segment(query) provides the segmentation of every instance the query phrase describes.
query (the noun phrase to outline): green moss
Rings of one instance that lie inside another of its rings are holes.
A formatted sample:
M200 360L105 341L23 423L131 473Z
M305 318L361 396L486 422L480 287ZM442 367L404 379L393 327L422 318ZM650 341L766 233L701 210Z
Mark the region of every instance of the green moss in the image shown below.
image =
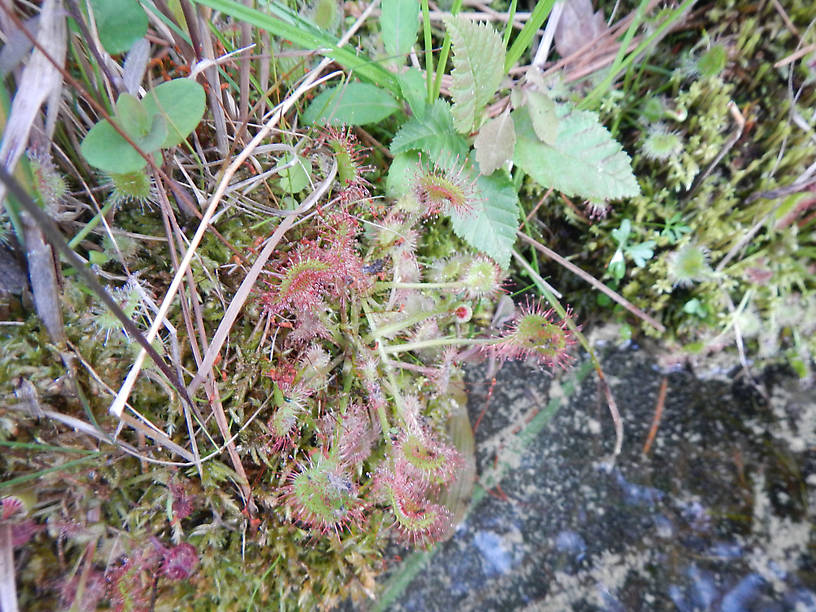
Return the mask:
M803 194L791 200L755 196L794 183L812 161L813 108L816 103L816 90L801 60L779 70L772 64L791 55L799 42L771 5L745 10L746 2L734 1L712 7L707 16L708 32L693 48L677 53L684 37L666 39L648 61L671 58L661 71L642 71L626 94L606 105L605 122L619 122L621 135L630 149L643 196L615 204L608 218L588 227L569 207L542 207L544 221L552 229L563 225L564 215L574 229L541 237L545 242L615 288L669 328L668 337L686 345L698 345L727 332L733 335L729 303L752 313L757 333L745 338L752 355L809 363L816 351L816 341L794 331L810 325L800 306L793 309L799 317L780 321L780 303L808 303L816 289L813 276L814 222ZM610 233L625 217L633 220L632 242L656 241L655 257L643 268L630 268L619 287L613 283L606 267L617 247ZM556 267L546 269L555 277L557 288L569 288L564 297L582 311L597 310L593 293ZM803 33L814 16L813 7L797 2L785 9ZM747 119L740 139L718 160L719 155L737 128L728 106L732 100ZM686 110L670 123L663 108ZM680 235L666 229L671 219L686 229ZM691 253L687 245L696 245L694 263L678 255ZM793 107L787 81L790 70L796 101ZM623 309L610 307L630 323L636 322ZM661 141L669 134L676 135L682 146ZM532 188L528 198L535 203L542 194ZM694 282L690 287L674 286L684 278ZM647 325L641 324L642 333L659 335ZM672 75L668 83L663 75L667 69ZM684 262L701 272L691 273Z

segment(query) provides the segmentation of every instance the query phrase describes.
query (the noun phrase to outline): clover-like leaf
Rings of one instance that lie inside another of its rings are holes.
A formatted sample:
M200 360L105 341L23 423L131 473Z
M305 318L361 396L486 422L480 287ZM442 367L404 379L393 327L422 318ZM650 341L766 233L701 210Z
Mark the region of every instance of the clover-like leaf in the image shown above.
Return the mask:
M116 105L116 118L122 128L130 135L137 137L145 135L151 130L152 124L152 120L140 100L131 94L127 93L122 93L117 100Z
M643 267L648 259L653 258L655 242L651 240L649 240L642 243L631 245L626 248L626 252L638 267Z
M159 149L177 145L185 139L199 123L205 110L205 94L202 86L190 79L176 79L157 86L141 101L129 94L122 94L117 101L115 120L139 148L145 153L157 155ZM139 170L145 166L145 160L112 125L109 121L104 120L94 125L81 144L80 151L90 164L106 172L117 174L125 174Z
M149 92L142 101L146 111L149 115L162 114L167 122L168 134L161 146L165 148L177 145L184 141L198 125L204 115L205 107L205 93L203 87L194 80L183 78L179 78L161 84Z
M114 174L125 174L142 169L146 164L145 160L114 128L106 119L98 123L92 128L81 143L80 150L82 154L90 164L106 172ZM167 134L166 122L162 116L155 114L151 129L143 138L133 137L134 142L146 153L155 153L160 147Z
M611 234L613 238L621 248L624 247L631 232L631 222L628 218L624 218L618 228L611 230Z

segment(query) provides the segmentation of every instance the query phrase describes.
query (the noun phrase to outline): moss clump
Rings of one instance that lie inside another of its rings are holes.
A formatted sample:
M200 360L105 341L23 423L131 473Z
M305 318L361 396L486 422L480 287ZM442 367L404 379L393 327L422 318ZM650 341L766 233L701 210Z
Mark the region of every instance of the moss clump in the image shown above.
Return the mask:
M590 224L572 209L556 206L542 214L548 226L561 229L542 238L556 251L577 254L575 262L604 280L639 307L660 320L669 330L669 340L696 349L710 350L732 342L737 328L755 354L765 357L782 356L804 376L809 376L809 364L816 353L812 319L804 310L815 300L813 194L786 191L812 163L814 116L809 110L816 104L816 89L805 59L777 69L773 64L793 54L799 42L773 7L734 1L712 7L706 14L707 32L693 42L682 32L663 41L646 62L662 66L633 71L621 91L602 106L606 123L615 127L631 152L643 195L616 205L603 221ZM632 222L631 244L655 241L654 256L642 267L628 265L626 275L619 284L606 267L617 247L611 232L626 218ZM559 287L576 307L597 310L597 295L555 267L551 268ZM795 2L785 10L811 44L816 37L808 25L816 15L811 4ZM746 120L740 135L729 103L733 102ZM738 325L749 311L757 325ZM618 314L632 324L641 324L620 308ZM564 228L560 217L566 213L572 227ZM656 333L650 326L643 324L644 334Z

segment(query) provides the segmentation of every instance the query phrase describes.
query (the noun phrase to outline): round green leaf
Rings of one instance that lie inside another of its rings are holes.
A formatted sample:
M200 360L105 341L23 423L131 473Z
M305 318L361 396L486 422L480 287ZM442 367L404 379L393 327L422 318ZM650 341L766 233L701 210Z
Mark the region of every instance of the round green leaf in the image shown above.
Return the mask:
M149 132L151 128L151 121L140 100L131 94L127 93L122 93L117 100L116 105L116 116L119 123L126 132L132 136L137 137L142 136Z
M117 132L109 122L105 120L98 123L91 129L81 145L81 151L83 155L90 164L106 172L116 174L124 174L138 170L146 165L144 158ZM130 134L133 141L142 151L149 154L157 152L167 138L167 124L164 116L157 114L152 117L149 131L141 136Z
M411 187L416 175L419 162L419 155L415 152L404 152L396 155L390 165L386 182L386 194L389 198L398 199L411 191Z
M80 151L90 164L106 172L118 174L122 174L139 170L146 165L145 160L138 153L112 126L108 121L101 121L91 129L81 144Z
M382 0L381 24L383 43L389 56L403 56L402 60L409 53L416 40L417 34L420 5L416 0Z
M150 91L141 102L149 116L159 113L163 115L167 123L168 134L161 146L165 148L177 145L184 141L197 126L203 117L205 109L205 92L201 85L190 79L180 78L163 83Z
M391 115L400 108L396 100L386 91L370 84L353 82L328 89L317 96L303 114L303 121L308 124L319 125L331 124L360 125L375 123Z
M309 184L309 178L307 162L300 157L296 157L297 163L290 167L284 169L279 172L280 178L278 184L285 191L289 193L297 193L306 188ZM283 157L282 164L288 163L292 158L291 154L287 154Z
M138 40L146 34L148 25L148 17L137 0L91 0L95 22L101 43L107 52L113 55L127 51Z
M136 145L146 153L151 153L159 150L167 139L168 133L167 121L163 115L157 114L152 117L149 131L142 136L133 139Z

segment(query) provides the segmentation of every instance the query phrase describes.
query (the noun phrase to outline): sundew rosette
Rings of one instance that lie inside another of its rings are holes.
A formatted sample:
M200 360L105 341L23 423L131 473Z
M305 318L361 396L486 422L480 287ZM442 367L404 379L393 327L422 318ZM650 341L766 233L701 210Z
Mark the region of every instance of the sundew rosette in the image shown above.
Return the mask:
M333 532L338 535L344 529L352 525L361 525L364 521L364 503L357 495L358 489L349 472L335 459L318 454L317 458L312 457L307 462L299 464L297 468L290 476L283 495L286 504L296 519L306 526L325 534Z
M558 319L553 309L544 309L540 302L532 303L528 301L526 305L520 307L504 334L491 343L482 346L483 350L502 360L523 359L533 359L542 365L565 368L572 364L574 358L570 353L570 349L576 342L574 330L570 324L573 312L568 307L565 319Z

